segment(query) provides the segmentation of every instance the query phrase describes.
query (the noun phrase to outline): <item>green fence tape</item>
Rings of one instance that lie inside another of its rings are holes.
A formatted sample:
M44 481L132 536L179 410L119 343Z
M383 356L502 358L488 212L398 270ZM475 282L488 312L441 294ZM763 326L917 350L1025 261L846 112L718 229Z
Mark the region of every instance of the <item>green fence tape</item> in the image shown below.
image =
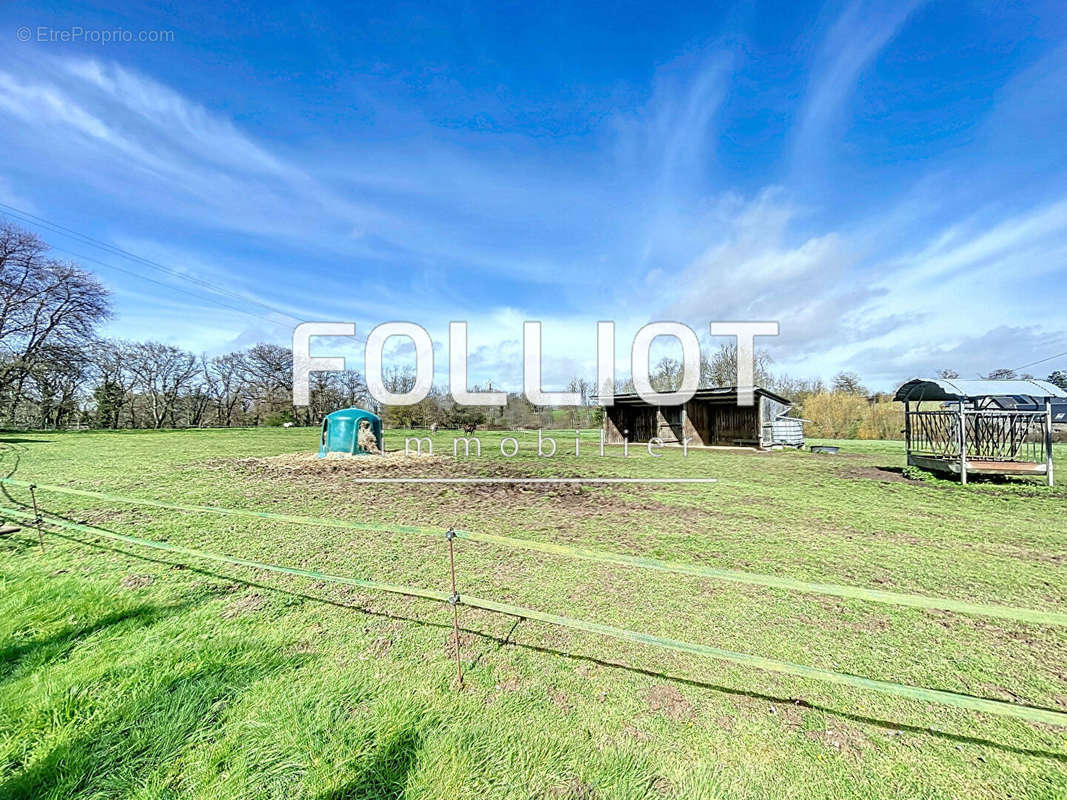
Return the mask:
M948 691L930 689L852 675L749 654L744 654L700 644L651 635L596 623L564 617L492 601L463 596L462 604L602 635L693 654L772 672L791 675L818 681L870 690L894 696L1005 716L1017 717L1029 721L1062 726L1067 725L1067 713L955 693Z
M1067 713L955 693L866 678L802 665L629 630L475 597L463 596L462 605L596 634L696 655L771 672L874 691L898 697L1022 719L1029 722L1067 726ZM388 583L332 575L316 571L281 566L196 550L172 544L125 535L47 515L44 520L47 524L113 540L206 560L303 577L320 581L339 583L398 594L448 602L448 593ZM30 521L34 519L33 513L0 507L0 514Z
M614 564L806 593L812 593L873 602L991 617L1035 624L1067 626L1067 613L991 604L974 603L952 599L827 583L803 581L792 578L668 561L547 542L466 531L456 531L458 538L512 548ZM440 535L441 530L415 526L367 523L210 506L186 505L58 486L35 484L40 490L104 500L195 513L206 513L264 519L309 526L365 531L410 533L424 535ZM0 482L28 488L32 483L12 478L0 478Z
M68 521L50 514L42 514L42 519L49 524L96 536L191 557L324 581L356 586L364 588L443 601L448 601L449 593L416 588L394 584L327 574L316 571L270 564L188 548L178 545L121 534L92 526ZM0 507L0 513L32 522L35 516L28 512Z

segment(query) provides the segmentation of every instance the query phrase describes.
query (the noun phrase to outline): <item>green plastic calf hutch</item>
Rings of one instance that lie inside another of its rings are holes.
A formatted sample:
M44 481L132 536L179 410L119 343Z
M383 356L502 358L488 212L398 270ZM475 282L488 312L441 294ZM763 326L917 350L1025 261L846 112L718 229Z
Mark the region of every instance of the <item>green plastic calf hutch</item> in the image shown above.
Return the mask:
M331 453L338 453L350 455L378 455L384 452L381 420L377 415L358 408L347 408L332 413L323 418L318 457L324 458Z

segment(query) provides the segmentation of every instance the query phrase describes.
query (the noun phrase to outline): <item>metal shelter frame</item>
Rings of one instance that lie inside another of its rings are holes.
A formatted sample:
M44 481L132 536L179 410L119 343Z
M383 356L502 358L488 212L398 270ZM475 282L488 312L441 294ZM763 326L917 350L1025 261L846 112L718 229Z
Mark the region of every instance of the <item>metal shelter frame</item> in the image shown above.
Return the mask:
M1053 450L1054 421L1067 421L1067 393L1050 383L1035 380L981 381L916 379L903 384L893 398L904 403L907 464L928 470L957 474L965 485L969 474L995 474L1046 477L1049 487L1054 485ZM923 402L939 404L936 409L922 409Z

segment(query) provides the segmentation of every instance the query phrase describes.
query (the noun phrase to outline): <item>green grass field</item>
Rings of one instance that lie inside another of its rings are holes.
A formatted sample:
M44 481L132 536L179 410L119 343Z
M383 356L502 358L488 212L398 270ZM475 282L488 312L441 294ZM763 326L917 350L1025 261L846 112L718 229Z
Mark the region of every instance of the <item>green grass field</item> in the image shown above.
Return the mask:
M43 556L30 529L0 541L0 798L408 798L1067 798L1067 729L948 708L758 670L460 607L466 688L455 690L450 606L237 567L219 567L68 532L47 534ZM482 434L486 457L452 460L448 432L435 439L449 458L349 462L272 458L316 449L316 429L0 434L0 474L25 480L176 502L486 532L797 578L1060 611L1067 609L1067 489L1030 482L915 480L904 474L900 443L843 441L840 455L668 450L654 460L641 445L599 457L589 432L580 458L573 457L573 435L558 437L563 455L537 459L531 433L514 459L499 456L500 433ZM864 676L1067 711L1067 630L741 585L512 550L461 540L456 543L458 591L549 612ZM448 591L445 537L324 529L265 520L194 514L38 492L44 510L109 530L267 562ZM715 477L714 485L592 486L365 485L352 478L379 475ZM27 490L0 484L4 507L26 508ZM1060 448L1056 468L1067 483L1067 450ZM387 449L402 448L402 435L389 433Z

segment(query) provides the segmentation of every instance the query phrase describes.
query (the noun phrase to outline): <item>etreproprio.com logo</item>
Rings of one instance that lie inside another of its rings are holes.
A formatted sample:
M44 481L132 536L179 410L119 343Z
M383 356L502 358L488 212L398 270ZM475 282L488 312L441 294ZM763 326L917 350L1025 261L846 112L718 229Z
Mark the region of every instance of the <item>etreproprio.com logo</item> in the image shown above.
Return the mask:
M132 30L124 28L89 28L81 26L60 27L46 26L24 26L16 28L16 39L21 42L48 43L82 43L101 44L124 43L169 43L174 41L174 30Z

